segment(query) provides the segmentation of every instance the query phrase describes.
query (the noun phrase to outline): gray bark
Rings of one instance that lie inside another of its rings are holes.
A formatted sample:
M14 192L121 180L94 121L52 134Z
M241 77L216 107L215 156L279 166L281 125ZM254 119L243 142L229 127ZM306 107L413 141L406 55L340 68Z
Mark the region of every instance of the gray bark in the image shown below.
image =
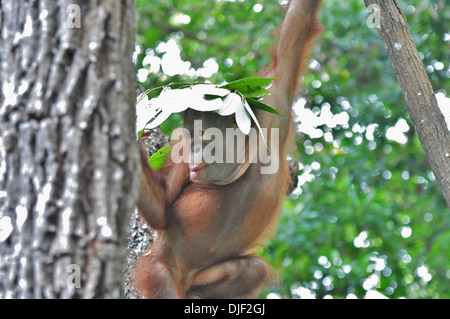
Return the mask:
M1 51L0 142L0 298L123 298L122 285L129 217L135 205L138 180L137 150L135 131L135 71L131 59L134 46L135 0L121 1L41 0L29 1L1 0L0 5Z
M408 111L428 160L448 206L450 207L450 134L443 115L440 110L429 79L416 47L411 37L406 19L396 1L372 0L363 0L368 8L379 8L372 14L380 16L378 32L391 61L393 68L402 90Z

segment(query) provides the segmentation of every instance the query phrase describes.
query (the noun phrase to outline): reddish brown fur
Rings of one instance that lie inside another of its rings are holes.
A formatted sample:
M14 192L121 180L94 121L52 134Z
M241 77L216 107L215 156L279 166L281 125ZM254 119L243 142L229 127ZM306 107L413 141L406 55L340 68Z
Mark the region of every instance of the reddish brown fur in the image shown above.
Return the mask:
M142 152L142 161L141 193L138 205L141 214L150 226L158 230L158 237L150 252L140 258L132 273L132 284L145 298L225 298L254 297L269 278L270 266L254 252L273 231L282 202L290 183L289 170L285 158L290 136L290 116L292 101L296 91L299 77L306 67L313 41L321 29L316 16L321 1L307 0L292 0L279 34L279 41L272 54L273 62L264 75L278 78L270 88L271 94L263 100L287 116L285 118L265 112L256 112L262 127L280 129L280 168L277 173L263 176L260 172L261 162L250 164L246 172L233 183L223 186L195 183L189 180L189 168L187 164L166 163L162 174L150 169L144 152Z
M273 47L271 52L272 62L270 66L265 72L264 76L269 77L276 76L280 76L280 72L279 68L284 69L287 68L279 63L279 52L287 52L291 55L295 55L295 58L287 55L283 57L288 63L292 63L291 70L298 70L290 73L290 77L286 79L289 84L286 89L289 100L293 98L300 82L298 80L304 72L306 68L308 59L312 51L312 45L316 37L323 31L323 27L319 22L317 18L317 14L320 7L321 0L303 0L301 1L291 1L291 5L298 5L304 8L304 12L309 15L309 19L305 19L300 32L291 33L294 38L288 38L284 41L288 41L287 45L280 40L277 45ZM283 24L281 24L277 33L279 38L282 32ZM299 17L296 19L304 19ZM302 46L298 46L300 43Z

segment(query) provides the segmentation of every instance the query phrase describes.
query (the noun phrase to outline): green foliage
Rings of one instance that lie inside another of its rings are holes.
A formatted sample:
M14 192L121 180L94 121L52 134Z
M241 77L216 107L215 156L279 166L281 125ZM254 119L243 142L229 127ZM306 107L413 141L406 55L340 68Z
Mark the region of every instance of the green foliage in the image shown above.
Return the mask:
M160 149L151 156L148 161L149 161L150 166L157 170L161 169L168 158L173 147L167 146Z
M251 98L247 98L248 103L252 106L259 109L284 117L284 115L283 115L276 110L266 104L262 103L259 101L255 99Z
M265 78L249 77L230 82L221 87L231 90L235 90L242 94L250 105L256 108L275 114L282 116L284 116L273 108L266 104L261 102L260 99L270 93L266 88L277 78Z
M264 292L261 297L273 292L284 298L305 296L305 292L318 298L329 296L336 298L356 297L363 298L369 290L375 290L390 298L449 298L450 260L449 256L450 234L450 215L406 111L402 94L376 30L367 27L368 12L362 1L324 1L320 19L326 28L318 42L302 86L306 102L295 106L294 113L300 132L296 140L300 165L298 188L285 200L277 234L264 250L264 255L279 273L279 282ZM261 0L262 10L250 1L229 1L171 0L149 1L139 0L136 65L143 87L148 88L175 82L209 81L219 83L257 75L258 71L269 63L272 35L281 21L284 9L275 1ZM449 47L450 11L443 0L429 2L400 0L399 4L409 23L411 33L421 55L435 91L450 95ZM181 74L172 74L160 66L169 55L163 48L172 39L179 48L179 59L190 66ZM210 65L216 68L211 76L203 77ZM307 132L301 127L315 123L312 131Z
M270 85L275 78L256 78L253 77L249 78L245 78L234 81L221 86L230 90L236 90L245 96L249 98L257 98L268 94L269 92L264 88Z

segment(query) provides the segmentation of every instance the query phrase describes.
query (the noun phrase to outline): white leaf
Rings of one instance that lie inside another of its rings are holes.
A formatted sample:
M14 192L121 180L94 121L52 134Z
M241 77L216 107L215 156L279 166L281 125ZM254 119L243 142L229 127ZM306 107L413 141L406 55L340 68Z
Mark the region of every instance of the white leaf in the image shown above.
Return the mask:
M267 144L266 140L259 123L256 116L252 110L250 106L246 100L245 99L244 106L245 108L252 118L256 125L260 133L265 145L267 146Z
M230 90L219 88L214 85L202 84L200 85L194 85L188 88L180 89L173 89L167 88L162 91L158 97L148 100L148 96L140 95L136 105L137 119L136 128L138 132L145 127L150 128L155 128L161 124L173 113L184 112L188 107L198 111L215 111L223 107L222 97L230 93ZM220 96L220 97L210 100L205 100L204 95L206 94Z
M137 109L145 109L143 108L147 107L148 102L148 98L147 94L142 93L138 96L136 106Z
M219 109L218 113L223 116L228 116L234 113L235 113L238 108L243 106L243 104L241 96L235 93L229 93L225 98L223 101L223 105L221 109Z
M207 84L197 84L192 86L191 90L198 93L202 95L208 94L209 95L216 95L222 97L223 97L231 92L228 89L220 88L215 85Z
M162 91L159 97L155 98L159 104L160 108L171 112L171 113L182 112L188 108L187 100L191 99L192 92L189 92L189 90L183 89L167 89Z
M162 102L157 98L149 100L147 96L143 97L139 96L138 101L139 101L136 107L137 118L136 127L137 132L138 132L145 128L150 120L155 120L155 117L162 111L161 104Z
M215 111L219 109L223 106L223 102L219 97L215 99L209 100L211 99L205 100L205 94L212 95L222 96L230 92L224 89L218 88L214 85L199 84L201 85L195 85L189 88L185 89L190 91L189 98L187 101L188 107L198 111Z
M235 115L237 125L242 132L247 135L249 134L251 127L251 119L249 114L245 108L243 104L242 107L237 108Z
M182 98L185 93L180 90L176 90L166 89L161 92L159 96L150 100L147 104L145 111L141 112L138 116L138 123L139 121L138 131L145 127L150 128L154 128L158 126L166 120L172 113L184 111L187 107ZM143 103L141 101L139 104Z
M221 98L218 98L210 100L206 100L204 97L204 93L199 94L195 93L194 93L192 97L187 103L189 108L191 108L198 111L215 111L221 108L223 105Z
M151 117L145 115L149 113L149 103L148 96L143 94L142 94L137 98L136 109L136 132L138 132L142 130L145 126L148 121Z

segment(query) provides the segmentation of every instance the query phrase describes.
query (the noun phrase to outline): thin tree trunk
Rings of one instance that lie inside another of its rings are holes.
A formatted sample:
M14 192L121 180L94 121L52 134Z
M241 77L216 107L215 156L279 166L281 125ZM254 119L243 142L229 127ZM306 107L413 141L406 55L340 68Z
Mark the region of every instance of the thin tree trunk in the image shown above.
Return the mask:
M407 108L418 135L420 141L448 206L450 207L450 132L447 127L443 114L440 110L430 82L416 47L410 35L406 19L396 1L372 0L363 0L375 19L375 25L379 23L377 29L383 42L402 90L406 103Z
M0 298L123 298L122 284L129 216L135 204L137 185L137 152L135 138L135 73L131 58L134 46L135 0L121 1L42 0L28 1L2 0L0 5L1 51L0 147Z

